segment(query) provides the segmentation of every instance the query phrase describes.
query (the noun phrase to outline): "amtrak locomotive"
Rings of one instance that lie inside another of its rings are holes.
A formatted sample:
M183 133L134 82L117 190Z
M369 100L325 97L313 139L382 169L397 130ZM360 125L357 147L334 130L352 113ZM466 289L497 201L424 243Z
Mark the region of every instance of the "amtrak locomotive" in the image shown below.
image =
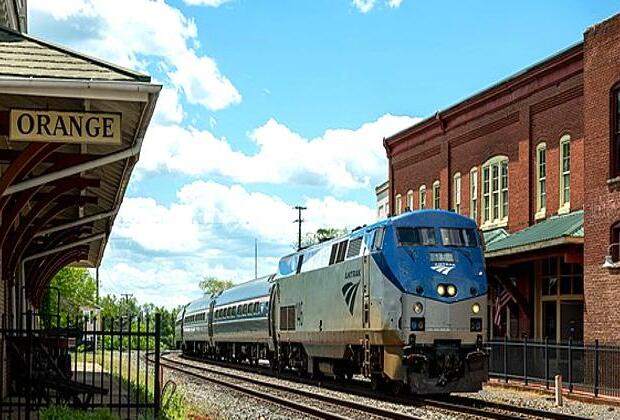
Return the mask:
M230 361L256 363L261 359L268 360L274 368L295 370L301 374L326 375L341 379L361 374L371 379L373 387L388 385L397 393L405 386L415 393L444 393L477 391L487 378L487 356L483 348L486 320L487 283L484 263L482 239L473 220L457 214L439 210L420 210L406 213L354 231L345 237L324 242L284 257L280 260L277 273L242 284L214 296L206 296L191 303L178 315L176 333L177 344L185 353Z

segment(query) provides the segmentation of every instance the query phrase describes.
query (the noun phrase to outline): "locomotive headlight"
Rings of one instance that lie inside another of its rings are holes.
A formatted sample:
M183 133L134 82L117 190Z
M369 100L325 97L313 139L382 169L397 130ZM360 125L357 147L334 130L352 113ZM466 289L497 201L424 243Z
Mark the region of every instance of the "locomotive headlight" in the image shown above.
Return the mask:
M478 314L480 310L480 305L478 303L474 303L472 306L472 311L474 314Z
M447 286L447 292L449 296L455 296L457 292L457 290L455 286L451 284Z
M414 312L417 314L418 314L422 313L423 309L423 304L420 302L416 302L413 307Z
M437 292L440 296L444 296L446 292L446 289L444 285L440 284L437 287Z

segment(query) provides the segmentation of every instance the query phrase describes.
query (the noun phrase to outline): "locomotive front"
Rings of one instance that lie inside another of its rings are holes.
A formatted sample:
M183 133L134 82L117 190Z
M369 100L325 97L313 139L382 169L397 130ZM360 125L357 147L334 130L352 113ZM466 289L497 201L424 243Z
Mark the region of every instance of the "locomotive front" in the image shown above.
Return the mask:
M392 272L402 291L402 312L401 333L405 345L402 351L402 359L408 384L414 393L441 393L475 391L480 389L482 384L487 378L487 356L483 349L487 312L487 287L482 240L474 222L470 219L450 212L440 211L423 211L407 217L393 219L392 244L385 244L384 254L391 263Z

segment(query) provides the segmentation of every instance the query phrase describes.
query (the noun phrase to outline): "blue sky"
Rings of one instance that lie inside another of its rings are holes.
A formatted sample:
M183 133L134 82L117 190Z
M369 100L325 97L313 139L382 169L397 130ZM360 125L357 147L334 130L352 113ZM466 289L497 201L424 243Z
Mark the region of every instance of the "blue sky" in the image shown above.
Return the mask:
M308 231L323 226L348 227L372 221L374 214L374 185L387 178L387 165L381 139L500 80L580 40L585 28L619 11L617 3L609 1L544 1L494 2L483 1L355 0L269 1L247 0L57 0L30 0L30 33L150 74L165 87L102 265L103 292L133 292L140 300L173 306L197 295L196 281L208 274L241 281L253 275L253 240L257 238L260 250L259 275L273 270L279 256L290 251L295 237L292 204L308 204Z

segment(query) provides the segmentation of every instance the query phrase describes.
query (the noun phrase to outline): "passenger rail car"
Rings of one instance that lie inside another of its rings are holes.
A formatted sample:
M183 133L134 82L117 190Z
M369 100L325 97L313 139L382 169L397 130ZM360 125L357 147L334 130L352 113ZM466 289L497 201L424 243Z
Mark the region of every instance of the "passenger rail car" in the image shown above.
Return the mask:
M346 236L313 246L281 258L276 274L240 285L218 295L190 303L181 319L183 351L206 356L256 362L260 357L269 360L274 367L316 375L328 375L340 378L361 374L370 377L374 386L388 384L396 391L407 385L414 393L446 393L478 390L487 378L486 357L482 342L485 327L487 286L481 237L472 219L442 210L424 210L406 213L357 230Z

